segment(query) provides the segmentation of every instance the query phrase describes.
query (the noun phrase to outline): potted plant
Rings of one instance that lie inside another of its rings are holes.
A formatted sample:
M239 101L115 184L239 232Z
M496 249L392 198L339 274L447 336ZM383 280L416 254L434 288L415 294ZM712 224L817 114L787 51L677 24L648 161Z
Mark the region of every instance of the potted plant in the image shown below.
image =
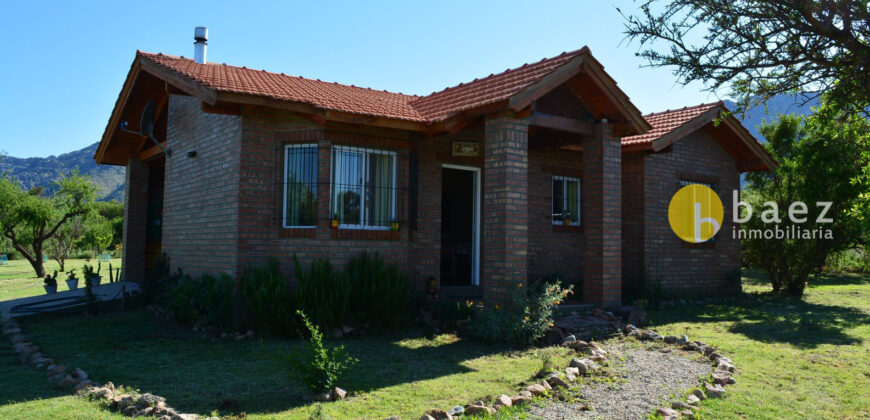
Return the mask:
M335 213L333 217L330 222L330 225L332 229L337 229L339 226L340 222L338 213Z
M76 290L78 286L78 278L77 278L75 273L76 269L71 269L66 273L68 277L67 277L66 281L69 290Z
M85 264L83 267L83 276L88 285L92 287L97 286L101 283L101 277L99 274L99 268L95 271L91 265Z
M567 226L571 225L572 221L570 213L566 213L563 220L563 224L566 226Z
M47 294L53 294L57 292L57 279L58 273L55 269L53 275L46 275L44 278L44 288Z
M392 219L390 226L392 231L399 231L400 229L400 223L398 220L394 219L393 221Z

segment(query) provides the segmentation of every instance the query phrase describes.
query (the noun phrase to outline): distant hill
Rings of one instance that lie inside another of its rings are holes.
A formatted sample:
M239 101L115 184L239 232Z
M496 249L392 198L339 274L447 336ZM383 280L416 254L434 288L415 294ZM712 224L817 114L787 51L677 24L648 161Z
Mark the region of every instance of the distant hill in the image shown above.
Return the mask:
M770 122L776 119L777 115L782 114L810 115L811 111L811 107L815 107L819 104L818 100L814 100L804 105L800 105L803 101L798 96L790 95L776 95L767 102L767 111L764 106L758 106L750 109L743 115L739 114L735 115L752 134L761 142L767 142L757 128L764 122ZM728 108L732 110L736 108L736 103L726 99L724 102Z
M0 172L9 171L27 189L38 186L43 186L50 194L55 189L53 183L61 173L67 173L77 167L82 174L88 175L97 187L99 200L106 201L112 200L123 201L125 177L125 168L121 166L102 165L98 167L93 158L98 142L90 146L73 152L42 158L18 158L7 156L0 158Z

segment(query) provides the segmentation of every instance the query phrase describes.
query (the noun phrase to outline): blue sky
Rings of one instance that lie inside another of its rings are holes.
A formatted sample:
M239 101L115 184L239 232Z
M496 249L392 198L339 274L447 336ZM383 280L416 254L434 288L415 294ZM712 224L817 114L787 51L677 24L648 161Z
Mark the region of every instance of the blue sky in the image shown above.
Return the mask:
M463 1L334 2L248 1L49 2L4 0L0 21L0 152L19 157L44 156L77 150L99 140L137 49L193 57L193 27L209 26L208 60L342 83L421 95L587 45L609 73L644 113L719 100L696 85L681 87L669 69L640 68L642 60L636 57L637 43L627 44L623 34L623 20L616 7L629 14L638 7L632 0L555 2Z

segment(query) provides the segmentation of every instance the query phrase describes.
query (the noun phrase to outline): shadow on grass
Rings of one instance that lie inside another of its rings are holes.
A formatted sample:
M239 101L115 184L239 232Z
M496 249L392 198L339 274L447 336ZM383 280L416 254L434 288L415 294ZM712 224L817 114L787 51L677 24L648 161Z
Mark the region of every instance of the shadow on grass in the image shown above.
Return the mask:
M27 401L37 399L53 398L66 394L61 390L50 386L47 380L43 374L20 363L17 356L12 347L11 343L4 337L0 337L0 405Z
M207 413L217 409L223 414L280 412L307 404L299 397L308 392L291 371L289 359L295 352L303 350L305 344L299 340L277 340L261 339L238 342L218 340L210 342L172 324L158 321L148 314L136 312L91 318L77 317L53 317L27 322L27 331L45 352L71 366L86 366L91 377L114 382L166 397L173 406L185 412ZM340 341L359 362L341 385L357 392L367 392L391 386L470 372L463 362L484 356L505 352L505 348L454 340L429 340L414 334L360 337Z
M662 324L682 322L702 323L713 322L727 322L734 323L727 329L733 333L740 334L754 340L766 343L778 342L787 343L804 348L812 348L823 344L848 345L862 342L863 338L850 335L844 331L870 323L870 315L857 308L832 304L812 303L799 299L765 293L730 303L701 306L678 306L650 312L653 323ZM825 275L812 278L809 285L861 285L870 284L870 277ZM768 282L761 272L744 272L744 284L763 285Z

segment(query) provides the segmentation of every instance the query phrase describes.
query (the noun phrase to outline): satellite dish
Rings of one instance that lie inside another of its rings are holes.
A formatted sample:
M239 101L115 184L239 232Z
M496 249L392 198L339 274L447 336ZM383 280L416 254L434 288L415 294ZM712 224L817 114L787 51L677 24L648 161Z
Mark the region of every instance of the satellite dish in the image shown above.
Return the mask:
M137 135L148 138L165 153L166 153L162 145L153 135L154 127L154 123L156 116L156 106L154 101L148 101L144 107L142 113L140 120L139 131L135 131L127 129L127 122L125 121L120 123L120 130L128 133Z
M152 101L148 101L145 106L142 113L140 121L139 130L141 136L148 137L152 135L154 126L154 122L156 115L156 104Z

